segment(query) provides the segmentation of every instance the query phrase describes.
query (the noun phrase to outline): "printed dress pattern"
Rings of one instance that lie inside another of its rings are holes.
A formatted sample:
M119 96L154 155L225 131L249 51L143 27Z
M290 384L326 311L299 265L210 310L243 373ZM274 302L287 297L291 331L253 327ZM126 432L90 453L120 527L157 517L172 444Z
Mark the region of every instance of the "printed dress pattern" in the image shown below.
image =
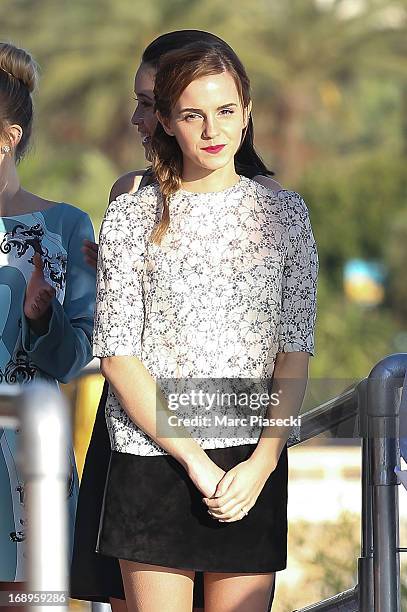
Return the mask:
M306 205L298 193L287 191L273 192L249 179L241 176L238 184L224 191L212 193L195 193L179 190L170 200L170 227L161 244L152 244L148 239L160 214L161 200L157 185L151 185L131 195L125 194L110 204L101 227L94 335L94 355L101 357L116 355L136 355L156 379L191 379L247 379L266 380L272 377L277 352L305 351L313 355L318 263L317 252ZM128 416L110 389L105 412L113 450L138 455L167 455ZM198 426L192 429L194 437L203 448L221 448L257 442L262 428L255 427L244 437L229 436L205 438Z
M52 229L61 225L61 216L86 215L72 206L61 204L42 212L28 213L13 217L0 217L0 383L15 384L28 383L39 377L55 384L54 376L45 374L29 353L32 346L41 345L37 352L43 352L42 358L57 368L61 356L56 355L52 343L53 329L49 339L43 336L39 340L32 331L27 331L27 325L24 319L23 308L26 286L34 268L33 257L37 252L41 255L44 265L44 278L55 288L57 301L61 310L66 294L68 254L62 237L63 229L59 232ZM24 567L26 530L26 517L24 505L24 483L16 463L20 431L0 428L0 581L20 581L26 579ZM72 529L78 489L78 483L73 451L70 452L71 474L67 487L67 495L69 499L69 513ZM29 336L28 348L23 338L26 332ZM93 234L86 233L90 239ZM92 301L89 306L92 310Z

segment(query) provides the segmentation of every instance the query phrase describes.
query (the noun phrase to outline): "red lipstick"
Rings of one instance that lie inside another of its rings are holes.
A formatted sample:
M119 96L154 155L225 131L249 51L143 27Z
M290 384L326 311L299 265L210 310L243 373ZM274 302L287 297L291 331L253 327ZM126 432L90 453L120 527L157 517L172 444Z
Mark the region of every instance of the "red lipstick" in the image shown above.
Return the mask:
M211 146L208 147L202 149L211 154L215 154L220 152L225 146L225 145L221 144L223 145Z

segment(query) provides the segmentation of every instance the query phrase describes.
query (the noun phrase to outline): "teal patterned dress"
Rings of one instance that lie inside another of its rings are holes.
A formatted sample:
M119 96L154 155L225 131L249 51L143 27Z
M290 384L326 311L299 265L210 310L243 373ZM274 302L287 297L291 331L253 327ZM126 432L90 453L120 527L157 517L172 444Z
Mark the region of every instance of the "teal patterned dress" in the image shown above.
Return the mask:
M87 214L68 204L59 203L43 211L28 213L12 217L0 217L0 383L6 384L27 383L36 379L44 379L56 385L72 380L92 358L91 348L95 287L95 273L84 261L81 249L83 239L94 240L92 224ZM26 578L24 569L26 518L24 504L24 483L16 465L16 451L20 434L18 430L5 429L0 426L0 581L21 581ZM44 278L55 288L56 294L52 302L52 314L47 332L39 337L31 330L23 311L26 286L34 268L32 260L35 253L39 253L44 263ZM73 530L78 490L78 481L73 452L71 449L71 476L67 486L71 539Z

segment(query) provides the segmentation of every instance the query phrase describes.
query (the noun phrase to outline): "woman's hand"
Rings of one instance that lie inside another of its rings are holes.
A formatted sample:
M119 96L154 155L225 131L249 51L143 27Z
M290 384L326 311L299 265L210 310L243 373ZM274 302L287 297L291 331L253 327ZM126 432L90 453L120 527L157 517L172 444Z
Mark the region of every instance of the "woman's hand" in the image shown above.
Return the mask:
M83 242L83 246L81 249L84 255L85 262L92 267L96 269L97 265L98 248L98 244L85 239Z
M209 514L220 522L233 522L242 519L256 503L257 499L273 469L261 469L258 463L253 459L249 458L235 466L227 472L217 486L215 494L211 499L209 496L203 498L204 503L208 506Z
M225 471L218 466L207 456L207 461L204 462L200 461L195 461L187 466L187 472L189 476L194 484L204 496L209 497L213 496L219 483L225 474Z
M39 336L46 332L51 315L51 302L56 293L54 288L45 280L43 272L44 265L40 254L36 253L33 257L34 269L26 288L24 307L24 314L30 322L30 326Z

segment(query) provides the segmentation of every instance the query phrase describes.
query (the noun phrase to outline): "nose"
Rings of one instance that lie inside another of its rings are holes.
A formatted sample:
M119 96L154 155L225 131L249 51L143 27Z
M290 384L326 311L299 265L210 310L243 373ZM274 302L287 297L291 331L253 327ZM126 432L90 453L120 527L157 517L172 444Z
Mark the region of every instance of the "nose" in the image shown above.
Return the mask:
M219 126L216 117L208 115L205 120L204 125L204 130L202 136L205 139L211 140L217 137L219 133Z
M136 108L132 116L131 117L131 123L134 125L138 125L142 123L143 121L143 114L139 104L137 104Z

